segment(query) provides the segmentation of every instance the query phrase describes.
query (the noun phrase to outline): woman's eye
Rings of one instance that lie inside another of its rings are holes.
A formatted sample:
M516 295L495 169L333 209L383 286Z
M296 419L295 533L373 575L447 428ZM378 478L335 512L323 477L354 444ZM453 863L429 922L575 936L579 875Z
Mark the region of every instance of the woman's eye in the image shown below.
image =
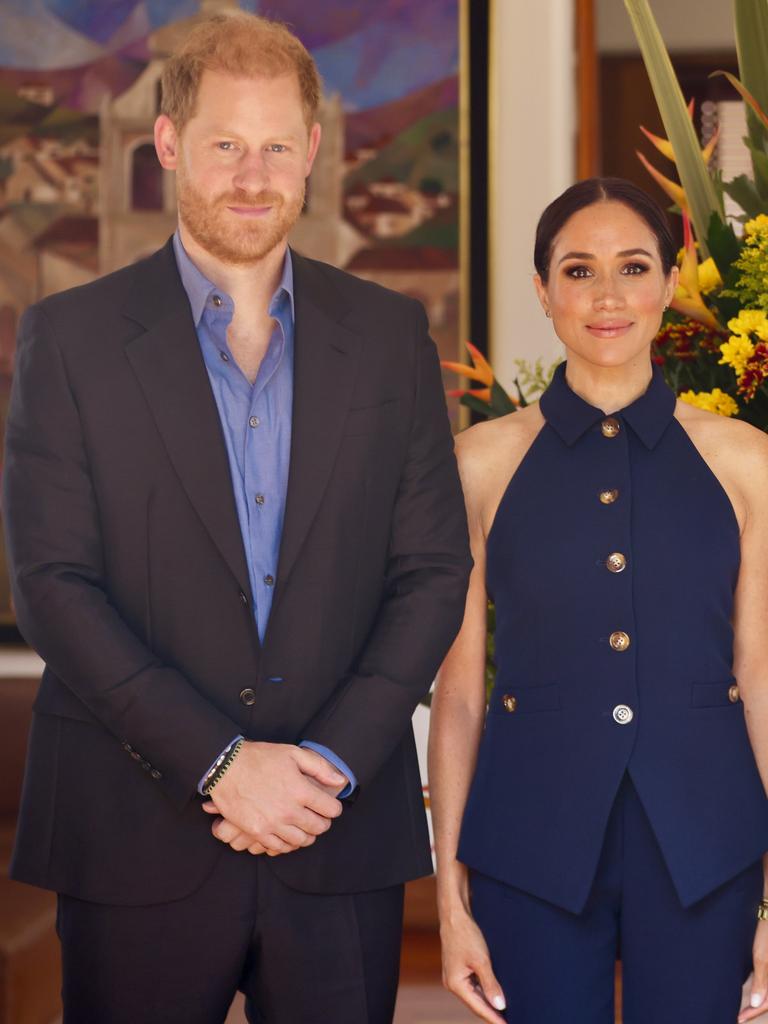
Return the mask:
M569 276L573 278L585 278L591 275L591 269L583 265L578 265L567 268L566 273Z
M626 275L640 275L645 273L649 269L646 265L639 263L630 263L625 266L622 272Z

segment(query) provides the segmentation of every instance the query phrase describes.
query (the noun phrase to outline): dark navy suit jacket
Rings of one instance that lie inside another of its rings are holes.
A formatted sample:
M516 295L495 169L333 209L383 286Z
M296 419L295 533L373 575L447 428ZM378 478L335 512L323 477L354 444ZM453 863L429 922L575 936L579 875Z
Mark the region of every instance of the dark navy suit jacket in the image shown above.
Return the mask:
M346 892L382 888L432 870L410 718L460 625L470 564L466 522L436 353L419 303L294 254L296 330L292 445L286 508L273 605L263 645L254 626L248 575L221 425L170 243L160 253L94 283L43 300L23 318L8 426L4 480L4 511L19 627L47 664L36 705L13 870L16 878L100 903L145 904L182 898L202 883L225 847L213 838L196 789L200 776L234 735L289 744L310 736L350 764L360 785L359 798L312 847L270 861L284 882L303 891Z

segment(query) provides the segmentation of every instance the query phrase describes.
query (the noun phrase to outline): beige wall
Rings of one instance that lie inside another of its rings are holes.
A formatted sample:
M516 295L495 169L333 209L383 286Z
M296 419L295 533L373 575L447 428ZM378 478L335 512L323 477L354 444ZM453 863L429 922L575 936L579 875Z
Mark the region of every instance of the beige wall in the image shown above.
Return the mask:
M525 19L521 19L519 5L505 0L492 0L490 94L490 268L490 353L500 383L510 388L516 373L515 358L553 360L561 348L535 297L533 285L533 245L536 222L545 205L574 181L575 128L573 22L573 0L539 0L526 6Z

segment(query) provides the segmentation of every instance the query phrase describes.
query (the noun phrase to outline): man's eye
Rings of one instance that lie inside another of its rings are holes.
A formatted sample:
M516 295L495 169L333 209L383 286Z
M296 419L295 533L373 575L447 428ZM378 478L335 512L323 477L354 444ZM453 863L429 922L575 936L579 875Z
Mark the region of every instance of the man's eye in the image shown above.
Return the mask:
M639 263L629 263L623 269L623 273L626 275L640 275L646 273L648 269L646 265Z
M268 146L269 151L277 153L281 153L287 150L287 147L283 144L272 144Z
M585 278L591 275L591 270L587 267L583 265L569 267L566 271L567 275L574 278Z
M228 141L225 141L217 143L217 148L222 151L230 151L234 149L234 143Z

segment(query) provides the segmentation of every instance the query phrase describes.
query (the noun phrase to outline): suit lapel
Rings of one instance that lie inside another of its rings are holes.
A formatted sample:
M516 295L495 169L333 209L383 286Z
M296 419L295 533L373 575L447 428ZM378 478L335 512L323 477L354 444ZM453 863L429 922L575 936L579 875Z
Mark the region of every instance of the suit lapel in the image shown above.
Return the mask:
M346 309L333 287L312 263L293 253L295 296L294 388L291 454L286 506L279 561L276 604L290 575L321 501L340 445L344 424L351 401L357 369L360 337L341 322Z
M186 294L180 281L170 242L163 250L136 268L137 276L135 287L124 310L125 315L144 326L146 331L129 342L126 348L127 357L138 379L171 461L191 502L243 592L250 595L249 578L232 486L229 464L220 420L197 337Z

